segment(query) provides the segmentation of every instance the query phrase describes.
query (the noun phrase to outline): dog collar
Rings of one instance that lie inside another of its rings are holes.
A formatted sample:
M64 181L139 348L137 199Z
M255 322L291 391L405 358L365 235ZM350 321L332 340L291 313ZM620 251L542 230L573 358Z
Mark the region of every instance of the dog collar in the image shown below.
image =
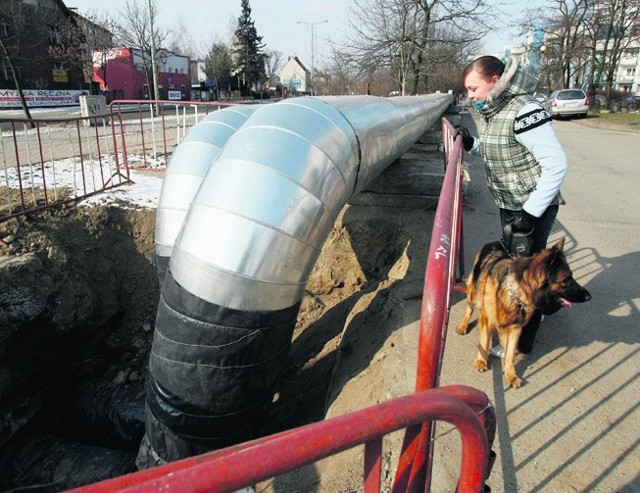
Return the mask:
M507 282L507 287L509 295L516 305L520 311L524 311L528 304L523 302L518 296L516 292L516 288L510 275L512 271L509 269L508 275L506 280Z

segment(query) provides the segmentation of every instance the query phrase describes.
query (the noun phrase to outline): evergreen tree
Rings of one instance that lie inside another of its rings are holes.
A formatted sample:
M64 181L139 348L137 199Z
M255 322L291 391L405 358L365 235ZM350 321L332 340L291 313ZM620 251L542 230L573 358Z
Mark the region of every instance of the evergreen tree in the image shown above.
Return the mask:
M256 87L265 78L264 57L262 50L265 46L262 42L262 36L258 36L254 22L251 17L251 8L249 4L249 0L241 0L242 12L238 20L238 26L234 34L235 38L232 50L234 62L233 74L238 78L239 84L245 92Z

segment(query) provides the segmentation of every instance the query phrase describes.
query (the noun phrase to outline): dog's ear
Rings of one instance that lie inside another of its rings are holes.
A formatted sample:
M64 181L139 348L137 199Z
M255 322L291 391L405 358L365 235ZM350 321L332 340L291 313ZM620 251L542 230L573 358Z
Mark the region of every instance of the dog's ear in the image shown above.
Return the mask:
M564 245L565 242L565 238L563 236L552 248L552 250L555 252L562 252Z

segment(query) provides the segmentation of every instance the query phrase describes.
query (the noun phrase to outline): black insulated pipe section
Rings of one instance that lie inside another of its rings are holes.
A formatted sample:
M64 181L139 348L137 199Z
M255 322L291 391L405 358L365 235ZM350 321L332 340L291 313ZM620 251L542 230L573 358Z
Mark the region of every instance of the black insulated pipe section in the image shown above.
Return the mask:
M144 468L158 463L145 455L155 455L168 462L234 444L255 437L265 420L281 371L285 366L300 303L285 309L274 311L241 311L220 306L201 299L188 292L177 283L169 270L166 276L160 300L150 358L147 385L147 401L146 438L155 454L142 448L138 457L138 468Z

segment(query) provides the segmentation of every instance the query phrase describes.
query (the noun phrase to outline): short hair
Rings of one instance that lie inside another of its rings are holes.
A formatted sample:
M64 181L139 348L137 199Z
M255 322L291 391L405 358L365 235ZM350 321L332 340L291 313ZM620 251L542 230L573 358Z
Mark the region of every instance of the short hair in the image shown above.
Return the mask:
M465 68L462 75L462 80L464 81L470 72L474 70L480 74L483 79L489 81L494 75L502 76L505 68L505 63L501 60L493 56L488 55L482 56L476 59Z

